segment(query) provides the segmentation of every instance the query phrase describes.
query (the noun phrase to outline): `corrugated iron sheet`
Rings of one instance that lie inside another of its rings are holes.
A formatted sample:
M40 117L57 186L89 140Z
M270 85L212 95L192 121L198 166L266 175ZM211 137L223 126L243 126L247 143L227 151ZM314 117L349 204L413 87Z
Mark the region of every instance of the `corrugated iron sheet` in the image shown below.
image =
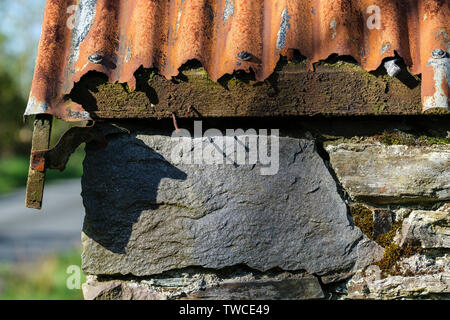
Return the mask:
M197 59L202 63L211 79L215 81L225 74L230 74L237 70L254 71L257 80L264 80L272 73L281 55L287 55L289 49L297 49L313 63L326 58L334 53L353 56L366 70L376 70L385 58L394 56L396 52L401 56L414 74L422 74L422 88L424 108L441 107L443 103L448 104L448 55L440 60L430 60L432 51L438 49L450 51L449 31L450 11L450 0L47 0L41 39L29 102L25 115L48 113L69 121L89 119L89 114L83 110L82 106L65 99L76 82L89 71L95 70L107 74L111 82L128 83L133 90L135 83L134 73L141 65L146 68L154 67L168 79L178 74L178 68L191 59ZM380 26L373 20L379 7Z

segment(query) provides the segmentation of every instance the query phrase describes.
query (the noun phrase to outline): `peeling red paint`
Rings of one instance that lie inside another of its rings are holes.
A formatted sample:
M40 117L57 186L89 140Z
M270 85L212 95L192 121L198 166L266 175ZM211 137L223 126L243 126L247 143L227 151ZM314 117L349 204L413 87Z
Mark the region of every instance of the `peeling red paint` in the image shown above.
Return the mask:
M47 0L41 40L37 60L36 68L26 115L48 113L68 121L85 120L90 118L81 106L65 99L75 83L88 72L94 70L106 74L111 82L128 83L132 90L135 86L134 72L140 67L155 68L168 79L178 74L178 68L191 59L196 59L202 63L210 78L214 81L237 70L254 71L257 80L263 81L273 72L281 55L288 56L292 49L297 49L313 63L325 59L332 54L350 55L366 70L376 70L384 58L393 57L396 52L402 57L412 73L422 75L422 100L435 94L434 68L429 64L432 51L439 48L448 51L450 46L448 21L450 21L450 0L113 0ZM74 19L72 5L78 5L80 19ZM380 19L378 29L373 19L377 12L378 7ZM67 23L75 20L74 29L69 28ZM448 96L448 79L447 86L443 91ZM239 56L246 52L246 60Z

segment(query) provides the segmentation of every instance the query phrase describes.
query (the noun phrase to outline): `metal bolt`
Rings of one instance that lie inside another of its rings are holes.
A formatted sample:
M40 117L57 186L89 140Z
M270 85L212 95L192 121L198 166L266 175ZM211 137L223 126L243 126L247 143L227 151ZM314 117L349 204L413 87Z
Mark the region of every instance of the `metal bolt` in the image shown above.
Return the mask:
M441 49L436 49L432 51L432 58L437 59L441 59L446 57L447 53L447 52Z
M240 52L237 56L240 60L247 61L251 59L252 55L249 53L245 51L241 51L243 52Z
M387 73L390 77L394 77L400 73L401 69L397 64L396 64L398 60L396 59L392 59L394 60L390 60L384 63L384 68L386 69Z
M93 63L94 64L101 64L103 60L103 56L97 53L93 53L95 54L91 54L88 58L89 62Z

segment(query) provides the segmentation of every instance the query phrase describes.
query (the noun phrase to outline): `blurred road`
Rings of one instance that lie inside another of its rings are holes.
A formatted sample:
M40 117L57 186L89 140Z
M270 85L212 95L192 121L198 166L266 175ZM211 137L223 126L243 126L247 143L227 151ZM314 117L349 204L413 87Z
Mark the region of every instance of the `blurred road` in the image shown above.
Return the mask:
M84 214L84 209L82 204L80 179L45 184L43 211L24 208L25 189L7 196L0 196L0 262L21 262L33 259L46 254L72 248L80 244L82 225Z

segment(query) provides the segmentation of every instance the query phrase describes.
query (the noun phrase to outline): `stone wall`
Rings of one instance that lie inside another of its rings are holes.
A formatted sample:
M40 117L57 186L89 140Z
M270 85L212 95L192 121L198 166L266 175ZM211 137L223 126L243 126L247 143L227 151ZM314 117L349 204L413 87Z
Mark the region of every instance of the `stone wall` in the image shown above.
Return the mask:
M83 271L89 275L83 289L86 299L351 299L450 298L449 250L450 244L450 142L445 119L424 124L423 120L395 121L342 119L328 120L255 122L255 126L266 128L282 128L279 140L279 169L276 175L261 175L261 164L236 164L231 161L218 165L173 163L172 152L176 144L170 126L114 124L100 124L109 142L105 149L88 144L82 184L86 214L82 238L83 246ZM210 122L209 127L238 128L239 122ZM195 138L195 143L214 144L213 138ZM225 154L225 158L234 159L234 154ZM236 140L247 141L242 134Z

